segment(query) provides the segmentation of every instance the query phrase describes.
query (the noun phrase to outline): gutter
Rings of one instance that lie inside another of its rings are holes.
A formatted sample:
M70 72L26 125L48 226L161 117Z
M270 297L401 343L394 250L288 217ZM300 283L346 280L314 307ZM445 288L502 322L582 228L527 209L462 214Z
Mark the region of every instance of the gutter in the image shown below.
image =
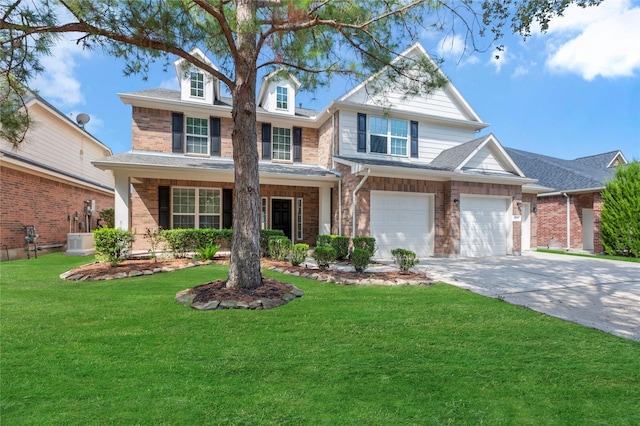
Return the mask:
M356 215L357 199L356 197L358 192L366 181L369 176L371 169L367 167L367 171L365 175L355 188L352 195L352 238L356 236L356 231L357 219Z

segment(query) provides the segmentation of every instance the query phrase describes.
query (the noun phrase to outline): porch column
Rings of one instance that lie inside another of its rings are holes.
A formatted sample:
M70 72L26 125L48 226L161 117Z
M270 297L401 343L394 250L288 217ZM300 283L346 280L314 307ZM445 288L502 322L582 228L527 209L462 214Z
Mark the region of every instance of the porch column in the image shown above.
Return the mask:
M114 205L115 215L115 228L123 230L130 230L130 217L129 213L130 203L130 199L129 195L130 189L129 175L122 174L115 172L115 201Z
M323 186L319 188L319 235L331 234L331 186Z

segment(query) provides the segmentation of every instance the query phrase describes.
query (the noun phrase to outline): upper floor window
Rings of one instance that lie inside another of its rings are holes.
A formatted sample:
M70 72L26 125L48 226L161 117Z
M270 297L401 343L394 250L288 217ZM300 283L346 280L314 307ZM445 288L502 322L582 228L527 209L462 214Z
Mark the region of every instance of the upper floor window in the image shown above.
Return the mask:
M193 70L190 74L190 95L193 97L204 98L204 74Z
M276 91L276 108L281 109L288 109L288 91L287 87L277 86Z
M206 119L190 117L186 117L186 153L197 154L208 154L208 146L209 134L208 130L209 126L209 121Z
M291 129L285 128L273 127L272 140L272 158L275 160L280 160L291 161Z
M391 119L372 116L370 119L370 152L388 154L402 156L407 156L408 134L408 122L403 120Z
M173 228L220 228L221 218L221 190L214 188L189 188L173 187L172 208Z

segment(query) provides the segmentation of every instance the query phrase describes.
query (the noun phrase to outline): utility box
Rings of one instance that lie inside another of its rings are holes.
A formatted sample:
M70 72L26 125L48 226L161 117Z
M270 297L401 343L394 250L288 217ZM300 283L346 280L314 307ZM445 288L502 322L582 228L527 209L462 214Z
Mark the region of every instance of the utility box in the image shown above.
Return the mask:
M67 250L64 254L71 256L86 256L96 254L94 237L93 233L69 233L67 236Z

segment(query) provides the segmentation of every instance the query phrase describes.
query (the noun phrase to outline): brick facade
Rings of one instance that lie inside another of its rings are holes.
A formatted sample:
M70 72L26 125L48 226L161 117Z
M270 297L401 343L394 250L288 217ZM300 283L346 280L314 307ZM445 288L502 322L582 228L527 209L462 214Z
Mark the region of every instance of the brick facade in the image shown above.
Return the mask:
M600 235L600 216L602 208L602 199L599 192L580 194L568 194L569 200L569 242L567 242L567 197L559 195L538 198L537 204L538 208L538 216L545 218L537 224L537 245L542 247L559 248L567 248L580 250L584 249L583 234L583 209L593 209L594 224L593 229L594 252L599 253L603 251Z
M3 206L0 216L0 232L2 247L1 260L27 258L24 240L25 235L24 226L34 225L39 236L38 246L65 246L68 232L85 232L72 221L70 226L69 216L74 216L77 211L80 218L79 222L84 222L84 200L96 199L96 212L115 206L113 194L51 179L4 166L0 170L2 186L0 193L0 205ZM96 227L97 214L91 220L92 229ZM59 251L65 247L54 247Z
M135 235L134 250L148 250L150 247L144 236L147 229L156 230L158 226L158 186L233 189L233 183L159 179L141 179L141 183L134 183L131 202L131 228ZM261 196L269 199L269 208L267 212L267 224L271 221L270 214L271 198L289 198L293 200L294 224L297 219L296 201L299 197L303 200L303 240L294 239L293 243L305 243L315 245L315 238L319 231L318 223L319 201L319 192L318 188L292 186L260 185Z
M368 177L358 192L356 198L356 235L370 235L370 201L371 191L386 191L434 194L434 255L447 257L460 255L460 208L453 202L463 194L512 197L513 201L512 206L512 214L517 215L521 213L516 203L522 199L521 187L512 185L466 182L441 182L396 178ZM342 174L342 203L341 216L336 206L332 214L332 233L338 233L338 221L341 220L342 228L342 235L352 236L353 223L352 210L353 192L364 177L352 174L349 167L338 163L336 169ZM521 253L521 231L520 222L513 222L513 253ZM333 205L337 206L339 202L338 193L334 190ZM537 233L532 224L532 240ZM535 223L535 218L531 216L531 223ZM525 201L533 199L529 197Z

